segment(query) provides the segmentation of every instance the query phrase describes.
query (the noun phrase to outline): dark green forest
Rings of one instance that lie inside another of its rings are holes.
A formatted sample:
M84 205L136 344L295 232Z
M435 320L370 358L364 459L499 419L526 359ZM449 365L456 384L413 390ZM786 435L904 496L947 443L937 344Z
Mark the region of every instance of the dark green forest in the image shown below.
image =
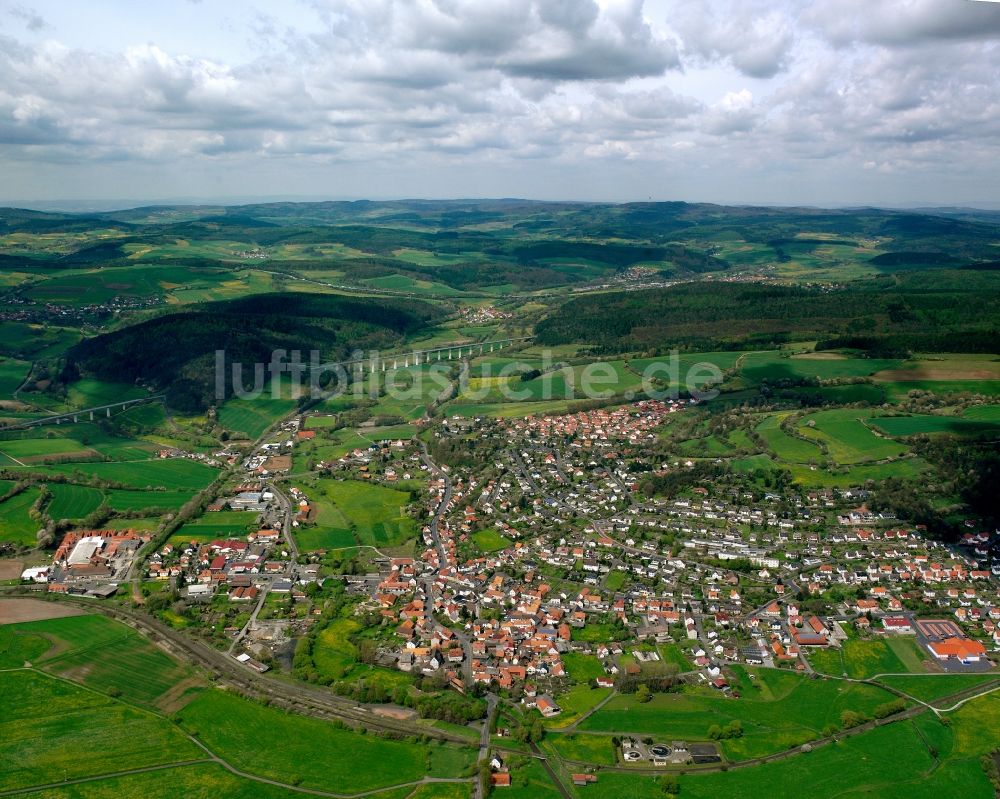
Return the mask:
M837 288L814 288L784 285L701 282L643 291L594 294L570 300L537 325L537 335L542 344L584 343L592 345L596 352L605 353L668 348L721 349L765 347L793 339L817 338L828 347L850 346L881 353L913 351L995 352L1000 335L1000 277L988 272L949 272L937 270L931 283L919 273L862 280Z

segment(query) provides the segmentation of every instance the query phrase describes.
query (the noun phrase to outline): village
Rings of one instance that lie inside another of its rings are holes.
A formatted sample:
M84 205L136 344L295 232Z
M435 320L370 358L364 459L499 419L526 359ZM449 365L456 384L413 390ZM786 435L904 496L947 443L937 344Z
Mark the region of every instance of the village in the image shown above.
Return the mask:
M812 675L850 667L845 653L853 642L887 642L888 650L929 673L987 673L1000 647L1000 603L992 554L996 535L970 527L957 545L943 545L890 515L869 511L865 489L761 489L725 479L690 484L670 499L642 490L647 476L684 475L697 467L691 460L656 459L657 431L686 403L648 400L614 408L504 420L446 418L429 440L389 438L317 462L307 480L296 472L296 452L316 434L300 419L285 422L249 452L223 451L215 455L239 469L191 529L207 535L175 536L139 564L134 557L147 538L135 531L76 531L65 536L51 566L23 575L54 590L107 600L140 567L144 581L159 581L173 593L172 609L237 661L256 671L290 667L296 643L318 634L347 611L360 627L376 624L370 663L468 696L495 694L556 725L581 686L612 693L661 692L692 684L734 699L745 689L733 669L762 667ZM336 552L304 546L324 504L315 479L349 485L422 487L405 511L417 521L417 540L404 546L370 546L358 569L344 571ZM627 737L618 746L621 762L659 766L718 762L717 745L703 740L648 743ZM449 465L432 457L448 441L477 441L478 463ZM209 535L214 520L242 525L240 534ZM494 770L495 785L505 784L502 758ZM635 471L636 461L649 463L649 471ZM342 610L330 616L331 596Z

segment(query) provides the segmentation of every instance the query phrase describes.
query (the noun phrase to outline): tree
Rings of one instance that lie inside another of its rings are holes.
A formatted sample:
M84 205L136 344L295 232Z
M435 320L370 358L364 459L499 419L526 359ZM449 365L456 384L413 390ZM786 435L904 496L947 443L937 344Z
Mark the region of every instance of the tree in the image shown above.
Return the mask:
M636 698L639 703L648 703L652 698L652 694L649 688L646 684L641 684L636 691Z

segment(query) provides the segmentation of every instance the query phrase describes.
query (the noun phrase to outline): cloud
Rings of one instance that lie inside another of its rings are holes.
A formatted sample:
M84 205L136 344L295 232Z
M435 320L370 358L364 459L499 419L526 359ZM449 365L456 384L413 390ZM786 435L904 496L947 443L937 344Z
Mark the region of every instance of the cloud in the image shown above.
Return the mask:
M736 4L732 3L721 4L710 0L687 0L674 7L667 20L679 34L683 42L683 55L698 62L727 61L741 73L753 78L769 78L787 69L795 39L793 28L795 15L775 8L773 3L766 3L754 0Z
M147 41L121 39L116 46L70 46L56 14L41 35L9 22L0 35L0 163L111 164L123 170L139 164L169 170L232 170L231 182L270 163L357 168L427 175L410 193L417 193L446 166L509 172L521 162L550 165L582 180L594 172L595 161L609 164L608 182L626 165L719 172L724 183L743 171L761 181L765 166L780 175L824 167L878 175L938 174L952 167L969 174L977 162L984 187L1000 162L1000 63L993 29L999 8L967 9L976 3L846 0L834 4L785 0L494 0L486 4L472 0L311 0L309 21L282 14L276 5L245 16L225 35L254 41L256 56L239 60L167 45L151 30ZM470 188L457 186L444 194L470 193Z
M15 5L8 10L9 16L21 22L28 31L36 33L47 29L50 27L42 15L35 11L22 5Z
M805 16L806 20L817 26L838 47L860 42L892 46L908 46L931 42L968 41L982 41L994 39L1000 35L1000 3L972 0L840 0L836 3L816 2Z

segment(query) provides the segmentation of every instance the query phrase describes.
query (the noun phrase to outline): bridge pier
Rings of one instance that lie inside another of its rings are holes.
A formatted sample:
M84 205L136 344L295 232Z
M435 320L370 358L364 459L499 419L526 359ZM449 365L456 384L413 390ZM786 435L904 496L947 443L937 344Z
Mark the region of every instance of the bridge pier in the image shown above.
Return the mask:
M111 414L111 409L110 407L106 409L106 417L110 418Z
M93 421L94 419L94 412L92 411L90 411L89 417L90 421Z

